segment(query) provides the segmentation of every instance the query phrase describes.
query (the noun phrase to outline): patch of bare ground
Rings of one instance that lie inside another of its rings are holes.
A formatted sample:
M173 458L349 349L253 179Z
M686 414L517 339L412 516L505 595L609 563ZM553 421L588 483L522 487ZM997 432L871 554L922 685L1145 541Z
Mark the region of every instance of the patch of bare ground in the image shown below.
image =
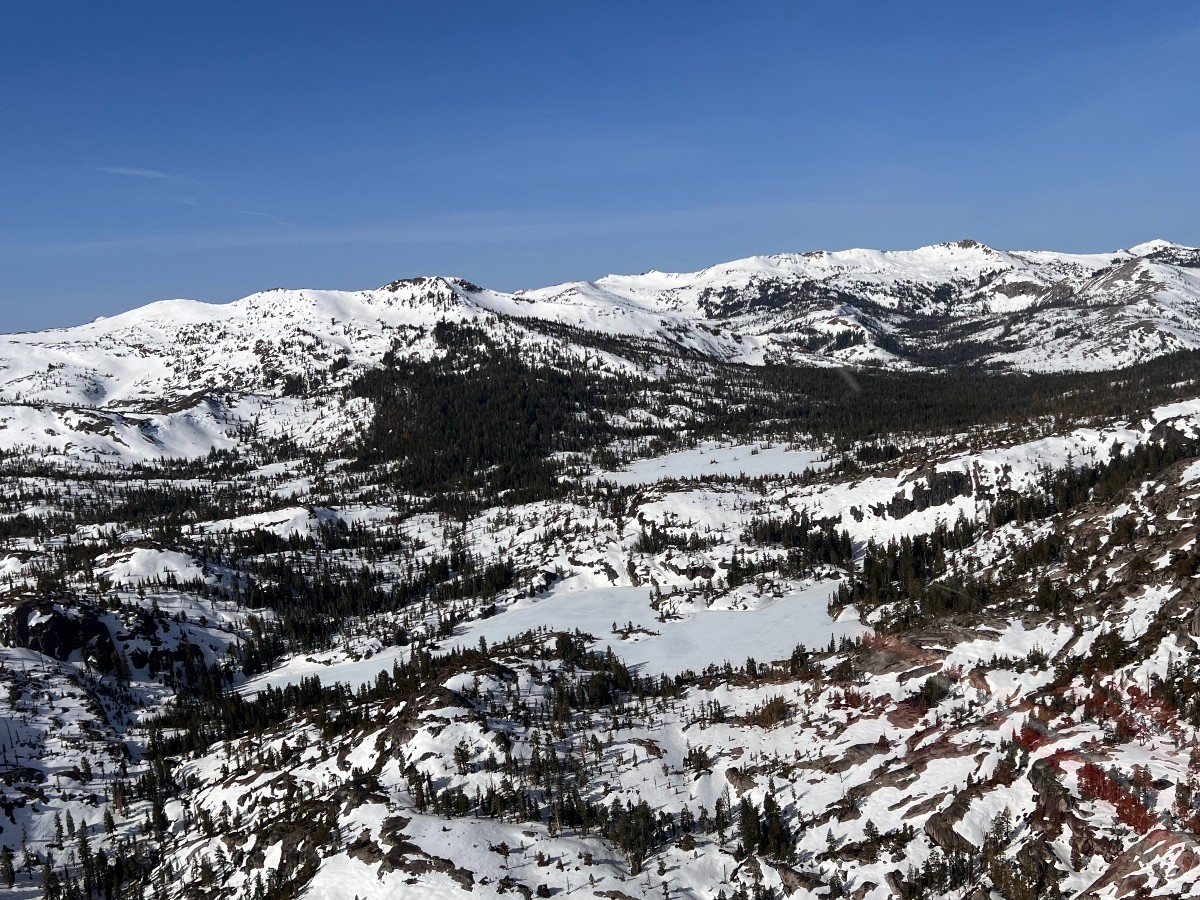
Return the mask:
M474 873L456 865L450 860L430 854L408 840L402 831L411 821L398 815L384 820L381 826L379 837L389 845L386 850L372 839L368 830L364 829L357 838L347 846L347 854L369 865L379 864L379 876L393 872L400 872L415 878L435 872L444 874L453 880L465 890L472 891L474 884Z

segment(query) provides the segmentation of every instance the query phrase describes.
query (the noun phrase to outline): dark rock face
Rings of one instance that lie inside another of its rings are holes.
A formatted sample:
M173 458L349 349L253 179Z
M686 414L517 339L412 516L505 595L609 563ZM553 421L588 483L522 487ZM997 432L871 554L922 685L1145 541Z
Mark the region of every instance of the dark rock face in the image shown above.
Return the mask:
M104 673L110 673L116 669L116 649L107 626L99 620L94 610L86 607L74 607L69 615L60 607L43 601L20 604L14 615L15 637L18 646L38 651L61 661L68 661L75 652L79 652L90 665Z
M903 492L896 494L885 507L881 504L876 506L873 511L879 516L885 510L893 519L900 519L914 512L919 512L934 506L945 505L960 496L971 496L973 488L972 477L966 473L955 471L931 472L926 476L927 484L916 483L913 487L911 500Z
M928 818L923 829L932 842L948 853L959 853L970 854L976 850L975 846L966 838L957 832L954 827L968 813L971 802L977 797L985 793L979 785L974 788L961 791L946 809L936 812Z

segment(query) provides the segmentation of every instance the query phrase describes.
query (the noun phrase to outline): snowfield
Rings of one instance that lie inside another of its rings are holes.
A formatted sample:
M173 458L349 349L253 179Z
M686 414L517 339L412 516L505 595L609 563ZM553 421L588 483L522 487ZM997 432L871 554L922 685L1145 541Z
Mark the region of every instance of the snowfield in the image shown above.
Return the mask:
M619 471L602 471L595 474L597 479L623 486L650 484L660 481L694 479L715 475L755 477L798 474L808 470L818 471L828 465L821 451L796 449L774 444L757 444L725 446L709 442L699 447L635 461Z
M904 251L855 250L753 257L694 272L612 276L508 294L452 278L408 278L369 292L271 290L224 306L171 300L76 328L0 337L0 882L13 897L154 896L163 900L276 900L284 898L602 897L606 900L983 899L1185 897L1200 871L1200 398L1190 355L1123 372L1118 395L1109 377L1005 380L1082 385L1109 405L1056 396L1025 419L821 430L810 416L853 399L856 383L949 384L919 372L949 358L1025 371L1105 370L1200 345L1200 251L1159 240L1101 255L1003 251L966 241ZM534 377L596 379L574 405L518 402L458 460L448 431L459 373L487 375L463 418L477 419L536 394ZM804 370L795 383L812 407L765 404L770 366L885 366L888 379ZM492 341L523 369L475 362ZM545 444L519 441L565 409ZM510 437L526 458L488 457ZM567 441L575 429L605 436L582 448ZM466 360L449 374L430 363ZM736 396L714 389L744 379Z
M1002 251L967 240L904 251L851 250L753 257L694 272L614 276L507 294L443 276L403 279L373 291L271 290L225 305L173 299L76 327L0 337L0 450L36 444L75 461L203 456L213 447L229 448L249 433L297 438L312 447L342 439L361 428L368 411L360 401L330 403L329 388L347 384L399 344L412 356L428 358L440 352L431 332L438 321L471 323L533 349L564 343L546 333L544 325L560 324L592 334L637 338L725 362L920 366L905 347L908 316L938 316L948 330L968 328L971 345L998 347L978 360L1028 371L1105 370L1200 346L1200 277L1186 264L1198 251L1160 241L1096 255ZM627 369L629 362L574 348L583 363ZM327 388L293 397L300 382ZM947 348L964 337L945 337Z

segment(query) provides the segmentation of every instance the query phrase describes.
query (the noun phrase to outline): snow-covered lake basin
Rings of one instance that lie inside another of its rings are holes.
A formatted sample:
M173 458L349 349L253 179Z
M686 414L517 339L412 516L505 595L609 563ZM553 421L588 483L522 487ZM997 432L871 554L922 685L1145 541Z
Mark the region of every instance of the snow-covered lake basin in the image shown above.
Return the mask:
M596 477L623 486L653 483L665 479L697 478L708 475L745 475L751 477L797 474L809 468L819 470L828 466L821 451L788 449L785 444L765 444L761 443L721 446L714 443L705 443L695 448L646 459L636 460L620 471L601 471Z
M485 637L490 645L516 633L543 626L563 630L576 628L595 635L599 650L611 645L614 652L644 673L674 673L687 669L698 670L727 660L740 666L750 655L761 662L787 657L798 642L810 648L825 646L831 638L860 634L864 629L857 620L833 622L825 609L833 588L831 582L800 589L747 610L701 609L678 620L658 622L648 602L648 590L644 587L583 588L572 590L569 583L540 598L525 600L492 618L472 623L463 637ZM614 621L621 627L629 621L659 635L638 634L628 641L611 632Z
M474 646L482 636L491 646L505 639L544 626L553 630L579 630L596 636L598 650L611 646L615 653L643 674L672 674L688 669L697 670L727 661L739 666L750 656L763 663L788 657L798 643L812 649L825 647L831 638L852 637L867 630L853 616L835 622L827 615L826 604L835 587L833 581L797 588L779 598L764 598L757 607L746 609L702 608L679 619L659 623L649 605L649 590L644 587L574 587L568 582L535 599L523 599L493 617L468 623L452 640L441 643ZM408 649L394 647L356 661L312 662L300 657L245 684L243 693L254 693L270 685L278 688L316 673L324 683L344 682L356 686L373 681L380 671L389 670L396 660L407 658ZM637 633L627 640L611 631L614 622L623 627L627 622L656 634Z

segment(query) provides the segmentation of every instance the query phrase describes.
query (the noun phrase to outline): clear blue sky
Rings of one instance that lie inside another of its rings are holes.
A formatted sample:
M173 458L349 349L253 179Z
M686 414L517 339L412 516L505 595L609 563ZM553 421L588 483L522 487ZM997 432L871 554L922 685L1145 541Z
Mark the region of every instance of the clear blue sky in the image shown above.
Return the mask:
M272 286L366 288L406 275L445 272L505 290L650 268L684 270L755 253L853 246L906 247L970 236L1001 247L1105 250L1156 237L1200 245L1200 3L1079 3L576 3L44 2L10 1L0 11L0 332L73 323L169 296L224 301Z

